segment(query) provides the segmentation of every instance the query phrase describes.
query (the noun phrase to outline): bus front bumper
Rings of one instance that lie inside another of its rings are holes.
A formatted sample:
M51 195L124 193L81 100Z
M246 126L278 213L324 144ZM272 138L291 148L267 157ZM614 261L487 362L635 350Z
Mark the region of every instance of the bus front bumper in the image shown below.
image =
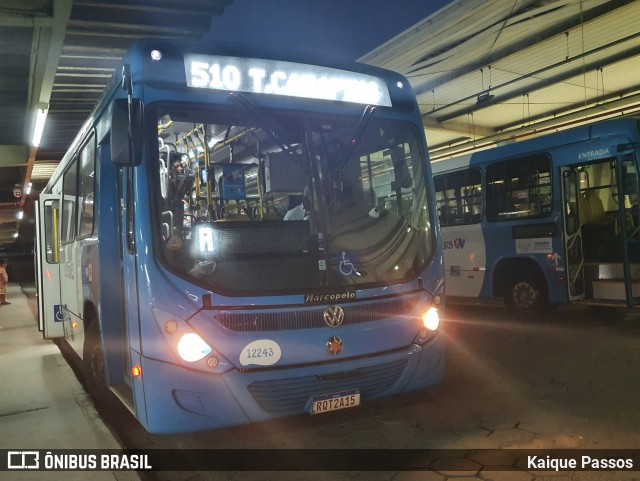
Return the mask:
M322 364L241 371L234 369L219 376L148 358L141 358L143 374L146 422L139 418L150 433L165 434L207 430L279 418L308 412L312 397L356 389L360 391L363 405L370 400L422 389L439 384L442 380L444 369L444 335L440 333L424 345L412 345L404 349L356 359L342 359Z

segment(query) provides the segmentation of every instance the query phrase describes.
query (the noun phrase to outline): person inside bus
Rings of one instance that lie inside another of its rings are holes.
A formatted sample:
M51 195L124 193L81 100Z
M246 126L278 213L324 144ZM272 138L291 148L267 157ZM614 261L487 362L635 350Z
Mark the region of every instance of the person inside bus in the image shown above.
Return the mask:
M443 204L439 209L439 219L440 223L444 225L448 225L450 222L449 215L450 217L450 206L446 204Z
M172 211L174 216L183 217L185 212L184 202L192 188L195 180L194 176L185 172L185 168L182 162L182 154L172 152L170 159L169 182L169 190L167 198L168 209ZM179 225L183 222L180 219L176 219Z
M285 215L283 220L306 220L308 216L309 203L307 198L303 195L299 194L289 195L288 200L288 209Z
M6 287L8 283L7 264L7 260L3 258L0 262L0 305L7 305L11 303L6 300Z

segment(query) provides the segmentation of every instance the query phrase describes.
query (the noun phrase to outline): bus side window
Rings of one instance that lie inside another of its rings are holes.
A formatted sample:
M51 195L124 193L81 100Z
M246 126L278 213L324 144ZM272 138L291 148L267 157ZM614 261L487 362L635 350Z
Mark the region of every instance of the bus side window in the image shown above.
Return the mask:
M79 186L78 193L79 210L78 215L78 236L83 237L93 234L94 220L95 180L95 139L92 134L89 140L82 149L80 154L79 177L78 182Z
M446 226L478 223L482 218L482 190L481 181L482 177L480 169L475 168L436 176L434 182L436 193L436 201L441 225Z
M167 199L168 195L169 185L169 176L168 161L169 155L168 151L166 152L161 152L160 155L159 162L160 184L161 195L163 199Z
M491 221L529 218L549 215L551 202L551 158L546 154L537 154L528 157L520 158L514 158L490 164L486 169L487 181L487 218Z
M63 192L62 213L60 239L62 244L70 243L74 240L76 232L77 194L77 186L78 166L77 157L75 157L68 168L65 172L63 178Z

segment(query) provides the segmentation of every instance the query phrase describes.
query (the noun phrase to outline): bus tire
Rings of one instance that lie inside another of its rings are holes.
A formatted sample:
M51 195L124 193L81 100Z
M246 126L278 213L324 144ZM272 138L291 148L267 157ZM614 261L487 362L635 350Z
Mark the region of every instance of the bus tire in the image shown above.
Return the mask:
M107 400L109 391L106 381L105 372L104 358L99 327L99 323L97 319L93 319L85 332L85 339L83 347L83 360L82 364L83 370L83 375L86 388L89 393L96 402L103 402Z
M529 311L541 308L546 305L546 296L544 288L540 281L532 277L516 277L508 284L505 290L504 295L505 304L510 308L519 311Z

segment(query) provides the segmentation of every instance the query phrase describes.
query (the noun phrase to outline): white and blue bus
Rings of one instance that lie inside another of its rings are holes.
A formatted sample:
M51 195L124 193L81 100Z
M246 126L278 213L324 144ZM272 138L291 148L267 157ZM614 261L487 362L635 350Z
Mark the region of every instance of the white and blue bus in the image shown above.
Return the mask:
M113 392L148 431L155 433L187 432L260 421L305 412L313 414L356 406L377 398L437 385L443 378L444 342L437 311L443 307L443 262L426 143L414 94L407 80L396 73L358 64L334 65L228 51L162 41L136 43L124 58L124 67L89 118L40 197L37 239L41 326L47 337L62 337L82 359L88 388L95 397Z
M434 181L445 259L445 274L448 299L503 297L508 306L525 310L552 304L558 305L576 301L600 305L634 305L640 303L640 235L638 168L640 142L639 119L623 118L581 126L533 139L510 144L460 157L433 163Z

